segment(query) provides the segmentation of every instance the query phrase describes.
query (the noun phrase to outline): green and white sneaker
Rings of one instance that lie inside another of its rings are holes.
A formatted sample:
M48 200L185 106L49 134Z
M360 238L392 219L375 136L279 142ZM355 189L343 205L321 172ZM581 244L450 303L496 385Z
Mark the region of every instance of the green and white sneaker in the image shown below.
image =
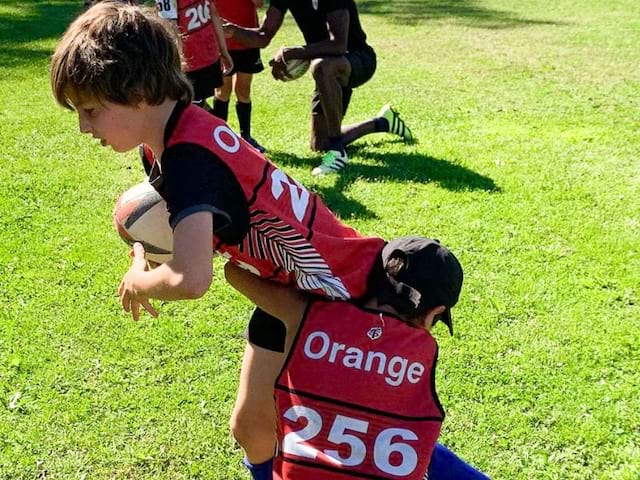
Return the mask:
M330 150L323 155L320 165L313 169L312 174L314 176L319 176L331 173L336 173L345 167L348 162L348 158L346 152L342 151Z
M390 104L385 104L378 113L378 117L384 118L388 121L389 127L389 132L398 135L406 142L414 142L415 138L410 130L397 112L392 108Z

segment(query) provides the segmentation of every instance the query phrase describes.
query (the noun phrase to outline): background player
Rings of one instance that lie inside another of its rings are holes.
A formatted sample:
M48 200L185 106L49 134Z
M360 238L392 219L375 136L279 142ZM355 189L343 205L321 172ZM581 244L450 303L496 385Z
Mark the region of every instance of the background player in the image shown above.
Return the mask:
M269 44L281 26L286 12L290 10L306 42L306 46L281 48L271 61L273 76L277 79L284 78L286 61L293 59L313 59L311 69L316 86L312 101L311 149L325 152L320 165L313 170L313 175L321 175L342 169L349 160L344 147L364 135L376 132L392 132L407 140L412 140L413 136L397 113L388 105L382 108L377 117L357 124L342 127L342 122L354 89L366 83L374 74L376 67L376 56L372 47L368 45L365 34L361 26L356 6L353 0L272 0L260 27L251 29L232 23L224 23L225 35L251 47L264 48Z
M252 112L251 91L252 75L261 72L264 68L260 56L260 51L256 48L249 48L232 38L227 38L226 42L229 53L233 61L233 70L223 77L223 85L216 89L212 113L227 122L230 97L233 89L237 101L235 107L241 135L245 140L261 152L266 150L251 135L251 116ZM263 0L216 0L216 5L221 18L244 27L253 28L258 26L257 8L263 7Z
M176 23L182 35L183 49L186 64L184 68L193 86L194 95L192 102L203 108L209 109L206 99L213 96L216 88L223 84L223 74L229 73L233 68L233 60L228 53L220 20L214 2L210 0L156 0L156 5L161 16Z

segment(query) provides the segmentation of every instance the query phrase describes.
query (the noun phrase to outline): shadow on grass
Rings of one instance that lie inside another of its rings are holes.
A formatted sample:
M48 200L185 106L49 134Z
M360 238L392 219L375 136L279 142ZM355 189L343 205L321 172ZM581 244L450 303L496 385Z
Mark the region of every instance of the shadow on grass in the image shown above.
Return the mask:
M39 48L17 47L19 48L4 48L0 54L0 67L9 68L15 68L22 67L26 65L31 65L35 63L48 63L48 62L53 52L49 49Z
M349 146L349 151L352 155L357 152L359 157L375 161L374 165L355 162L349 164L336 179L335 184L329 187L317 185L311 188L321 196L329 207L343 218L353 217L362 218L376 218L376 214L360 203L344 196L343 192L358 179L364 179L373 182L405 182L434 183L447 190L458 192L474 190L493 192L500 192L500 189L491 178L479 174L469 169L446 160L416 153L384 153L373 151L370 145ZM318 162L318 158L300 157L284 152L270 151L268 156L280 167L294 166L312 169Z
M82 0L50 1L30 0L32 1L3 1L3 6L14 10L7 13L0 13L0 43L3 47L0 52L0 65L10 67L48 59L52 52L39 46L29 47L28 43L59 38L72 20L82 11Z
M522 18L512 12L487 8L477 5L475 0L357 0L358 11L362 14L377 15L383 15L394 23L406 25L413 25L431 20L454 19L469 26L492 29L501 29L532 25L557 25L557 22Z

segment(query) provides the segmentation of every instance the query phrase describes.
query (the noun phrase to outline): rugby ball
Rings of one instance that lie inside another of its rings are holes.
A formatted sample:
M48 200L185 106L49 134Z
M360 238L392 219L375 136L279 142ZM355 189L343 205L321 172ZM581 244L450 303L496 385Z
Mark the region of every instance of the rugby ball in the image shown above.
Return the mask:
M305 74L308 70L310 66L310 60L306 59L293 59L285 62L285 76L283 77L283 81L288 81L295 80L299 78Z
M140 242L144 247L147 260L157 263L164 263L172 258L173 238L173 233L169 223L169 214L167 210L166 203L148 181L136 185L123 193L117 200L113 212L113 224L116 231L125 242L131 246L136 242Z

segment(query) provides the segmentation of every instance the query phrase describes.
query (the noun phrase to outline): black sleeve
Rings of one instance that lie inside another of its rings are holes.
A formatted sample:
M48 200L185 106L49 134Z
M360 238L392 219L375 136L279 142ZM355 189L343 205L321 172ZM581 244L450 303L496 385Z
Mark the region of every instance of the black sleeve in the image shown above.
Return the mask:
M162 156L162 190L170 215L170 224L174 229L179 222L191 214L202 211L210 211L213 216L213 231L224 243L235 245L242 241L249 228L248 202L236 177L225 163L217 156L205 148L194 144L177 144L167 149Z

